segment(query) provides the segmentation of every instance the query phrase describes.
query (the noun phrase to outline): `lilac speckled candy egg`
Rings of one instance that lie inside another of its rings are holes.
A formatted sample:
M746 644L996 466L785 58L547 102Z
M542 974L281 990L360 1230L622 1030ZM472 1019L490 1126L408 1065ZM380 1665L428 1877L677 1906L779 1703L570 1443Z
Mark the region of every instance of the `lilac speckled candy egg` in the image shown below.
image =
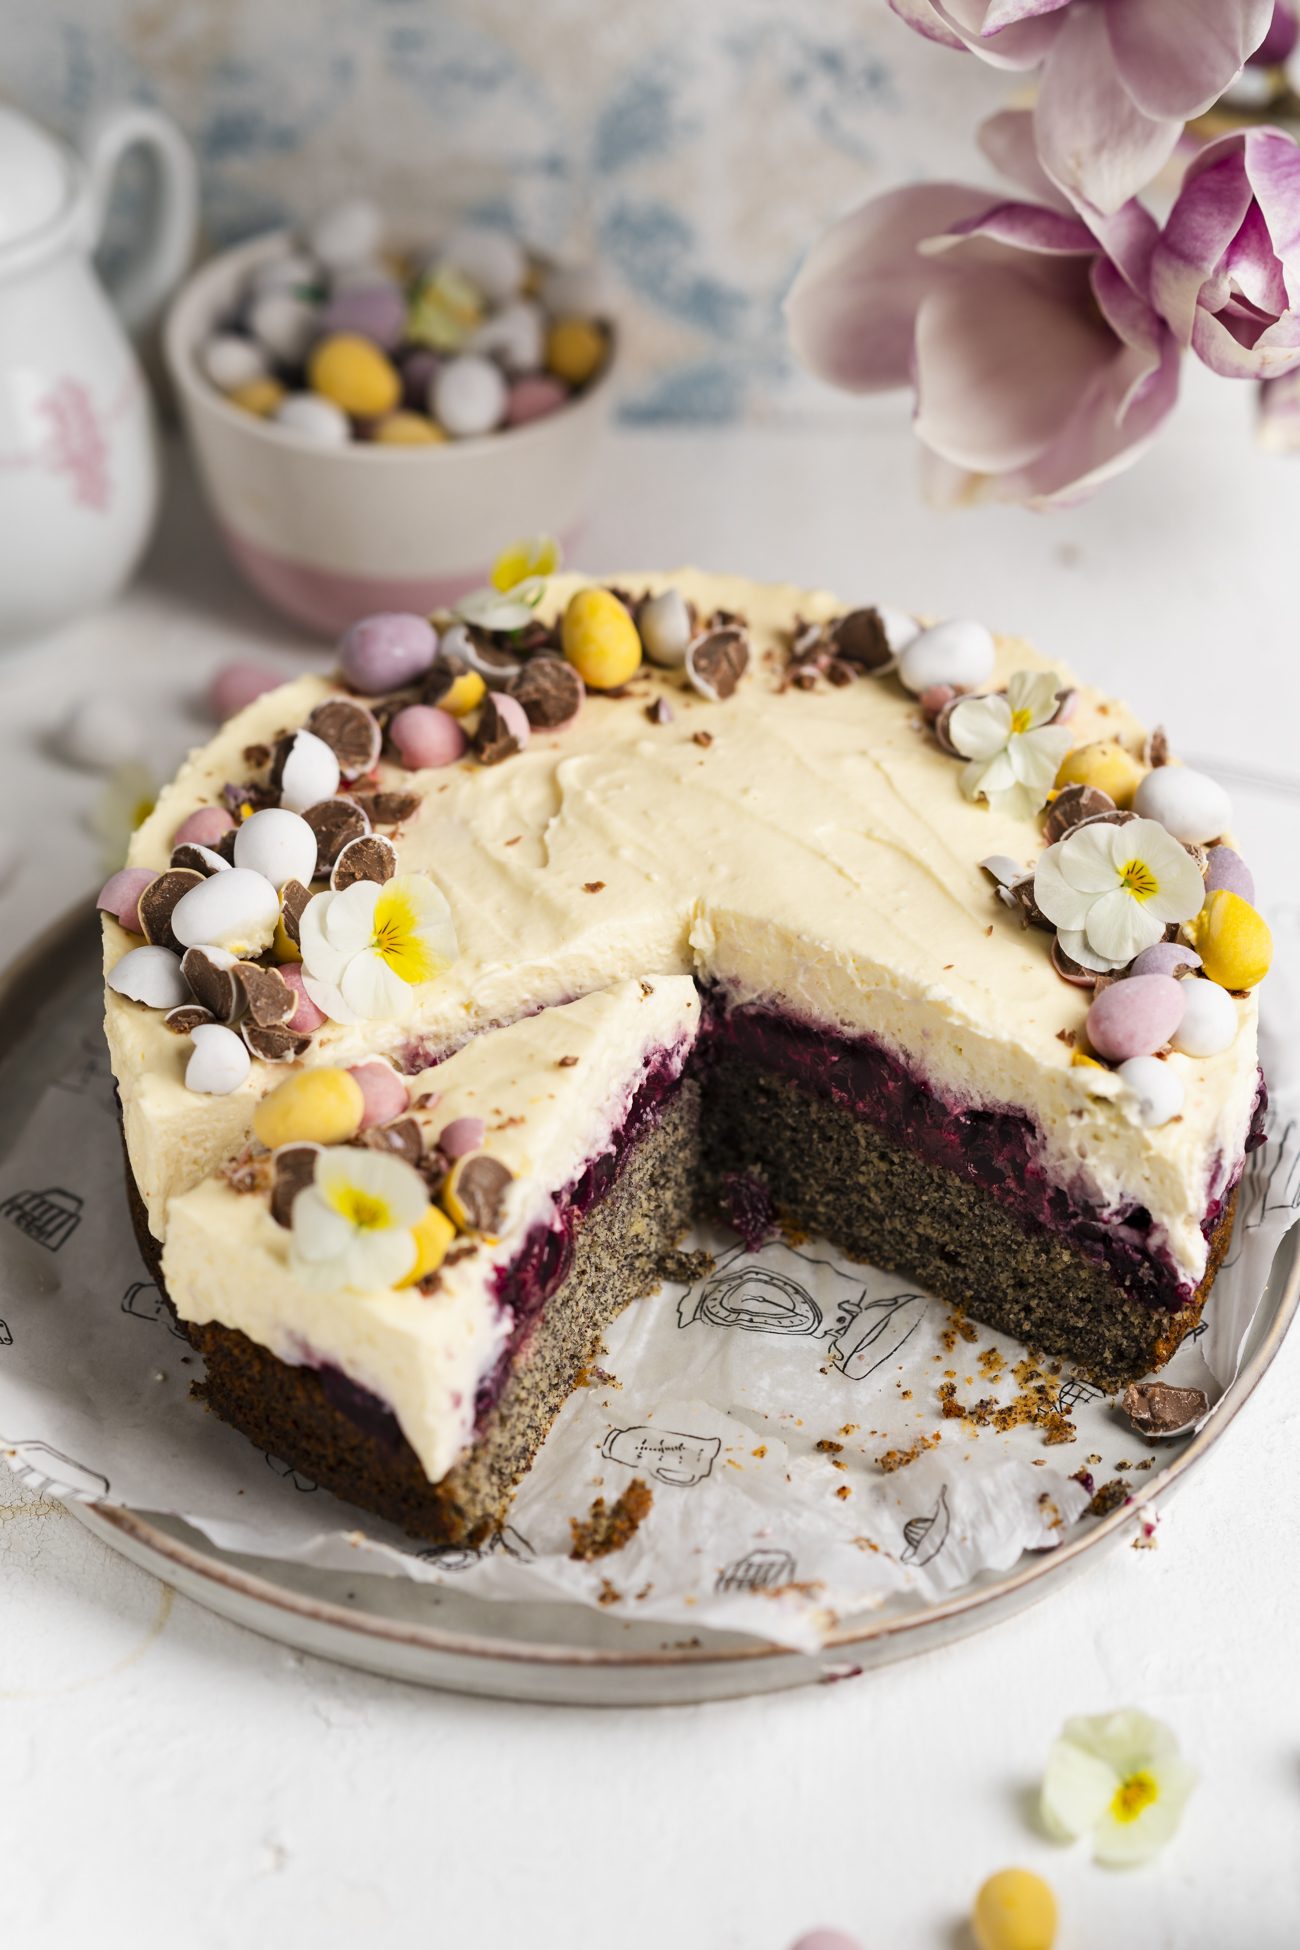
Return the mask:
M376 1059L350 1068L349 1073L361 1088L364 1104L361 1126L362 1130L390 1122L404 1113L408 1107L409 1097L407 1084L388 1062Z
M1255 885L1252 873L1240 855L1231 846L1217 845L1208 849L1208 863L1205 882L1207 895L1222 888L1235 893L1251 904L1255 905Z
M119 870L110 876L99 893L96 904L98 910L111 914L126 931L137 934L143 933L138 911L138 901L144 890L157 876L153 869L127 868Z
M547 416L565 404L569 397L569 388L560 380L550 375L533 374L514 380L509 389L506 406L506 424L510 426L523 425Z
M355 690L373 696L409 684L430 668L437 651L437 634L425 617L413 613L381 612L353 623L340 639L339 654L342 675Z
M412 770L436 768L453 763L461 757L466 747L466 735L458 720L448 712L436 707L416 704L396 713L389 726L389 736L404 766Z
M454 1160L479 1149L484 1142L485 1126L483 1118L472 1116L463 1116L450 1121L439 1134L438 1148L447 1159Z
M312 1034L328 1020L325 1015L306 992L302 967L295 963L280 964L278 971L285 982L294 992L297 1000L295 1009L286 1026L296 1033Z
M1160 941L1140 953L1131 964L1128 973L1130 977L1152 974L1176 976L1180 969L1199 969L1203 959L1193 948L1181 942Z
M285 680L281 673L267 666L240 660L223 665L214 675L208 693L209 708L214 719L222 723L260 696L281 685Z
M400 288L393 280L346 287L334 292L325 310L321 325L322 333L342 333L358 335L369 339L388 352L402 340L406 322L406 303Z
M1153 1054L1171 1040L1181 1021L1184 1009L1183 984L1166 974L1141 974L1113 984L1096 995L1086 1018L1087 1040L1100 1057L1115 1062Z

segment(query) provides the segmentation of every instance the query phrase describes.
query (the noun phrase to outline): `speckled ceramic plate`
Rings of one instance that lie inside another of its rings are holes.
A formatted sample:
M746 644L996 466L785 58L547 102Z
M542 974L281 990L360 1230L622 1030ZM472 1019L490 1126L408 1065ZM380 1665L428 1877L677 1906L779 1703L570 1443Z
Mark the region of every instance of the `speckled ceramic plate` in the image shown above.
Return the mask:
M503 1603L394 1578L345 1574L222 1552L186 1523L103 1504L71 1506L75 1515L109 1545L194 1600L233 1621L298 1649L396 1678L464 1692L557 1703L641 1705L702 1701L848 1678L976 1632L1067 1586L1098 1554L1132 1537L1142 1507L1166 1495L1219 1440L1268 1367L1300 1303L1300 1253L1295 1229L1279 1252L1234 1385L1201 1433L1156 1446L1152 1470L1132 1486L1132 1501L1049 1553L1028 1554L1007 1574L986 1574L940 1602L901 1597L840 1627L817 1655L797 1653L733 1634L703 1631L684 1646L673 1629L626 1622L581 1606ZM0 981L0 1150L7 1107L31 1103L46 1081L43 1039L25 1034L38 1007L57 1006L60 990L96 977L99 930L84 908L53 927Z

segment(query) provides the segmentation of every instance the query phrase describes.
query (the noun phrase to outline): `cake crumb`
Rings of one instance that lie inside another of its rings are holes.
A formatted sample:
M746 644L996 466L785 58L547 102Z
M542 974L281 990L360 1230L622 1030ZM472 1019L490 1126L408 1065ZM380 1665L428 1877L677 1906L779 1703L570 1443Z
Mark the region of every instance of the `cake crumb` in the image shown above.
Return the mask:
M841 1454L844 1444L841 1442L827 1438L817 1440L815 1447L817 1452L834 1456Z
M589 893L596 893L605 889L606 883L598 880L584 883L583 890Z
M836 1498L842 1501L850 1498L853 1492L851 1486L847 1484L838 1486L835 1492Z
M607 1579L603 1579L597 1596L597 1603L604 1608L622 1601L622 1593Z
M848 1423L841 1427L839 1433L841 1437L847 1438L859 1432L860 1424Z
M571 1560L586 1562L612 1554L624 1548L648 1515L653 1505L653 1493L645 1481L635 1477L611 1507L602 1496L593 1500L586 1519L570 1518L572 1546L569 1556Z
M1106 1516L1128 1500L1128 1489L1118 1478L1100 1486L1090 1500L1088 1507L1088 1514L1098 1517Z
M580 1060L578 1056L574 1055L566 1055L559 1058L557 1062L557 1066L563 1068L569 1068L577 1066Z
M923 1453L936 1447L942 1439L942 1431L935 1431L933 1435L921 1436L907 1449L890 1449L875 1459L883 1473L893 1473L918 1459Z

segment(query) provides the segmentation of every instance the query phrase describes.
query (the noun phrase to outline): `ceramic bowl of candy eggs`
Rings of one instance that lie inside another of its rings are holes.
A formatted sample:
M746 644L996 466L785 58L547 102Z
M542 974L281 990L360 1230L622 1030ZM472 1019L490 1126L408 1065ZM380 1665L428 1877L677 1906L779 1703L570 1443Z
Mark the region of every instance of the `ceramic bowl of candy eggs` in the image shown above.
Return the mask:
M544 262L508 234L462 224L431 243L399 249L390 244L375 206L356 198L332 209L298 235L281 231L229 249L203 265L178 295L165 322L164 351L204 489L230 555L245 578L275 607L314 630L333 635L360 614L440 609L485 582L504 536L547 533L570 545L589 505L613 391L618 344L594 267Z

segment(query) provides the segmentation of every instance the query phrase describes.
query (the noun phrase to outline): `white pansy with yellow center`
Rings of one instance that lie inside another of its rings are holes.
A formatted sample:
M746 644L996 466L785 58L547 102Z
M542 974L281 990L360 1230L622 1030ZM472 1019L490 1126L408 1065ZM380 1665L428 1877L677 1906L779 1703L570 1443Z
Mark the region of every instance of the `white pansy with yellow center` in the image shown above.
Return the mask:
M438 977L456 958L458 947L450 909L440 889L425 875L404 875L382 884L361 880L341 891L318 894L306 905L299 927L305 989L317 1006L335 1021L350 1023L375 1019L400 1019L409 1011L416 989Z
M1076 828L1042 854L1034 875L1034 900L1044 916L1056 926L1062 950L1078 964L1099 972L1115 971L1163 938L1167 924L1186 921L1198 913L1205 899L1202 871L1180 843L1157 821L1137 818L1121 823L1089 823Z
M496 560L491 573L491 587L467 593L455 606L454 615L465 623L491 631L513 631L528 626L545 591L547 578L559 569L562 557L559 544L552 537L540 536L510 544Z
M1060 681L1054 673L1022 671L1010 676L1005 693L962 698L946 719L948 740L969 762L962 773L962 789L968 798L985 798L992 807L1014 816L1032 817L1044 805L1059 768L1073 741L1067 728L1050 723L1058 708Z
M1113 1866L1133 1865L1149 1858L1172 1838L1197 1778L1194 1770L1182 1757L1174 1734L1163 1722L1134 1708L1115 1713L1070 1719L1049 1752L1040 1805L1045 1825L1058 1840L1074 1840L1090 1834L1096 1861Z
M418 1248L413 1231L429 1208L427 1188L413 1167L401 1159L353 1146L326 1147L317 1157L314 1179L293 1201L290 1254L293 1270L302 1284L323 1289L365 1291L396 1286L414 1267Z

